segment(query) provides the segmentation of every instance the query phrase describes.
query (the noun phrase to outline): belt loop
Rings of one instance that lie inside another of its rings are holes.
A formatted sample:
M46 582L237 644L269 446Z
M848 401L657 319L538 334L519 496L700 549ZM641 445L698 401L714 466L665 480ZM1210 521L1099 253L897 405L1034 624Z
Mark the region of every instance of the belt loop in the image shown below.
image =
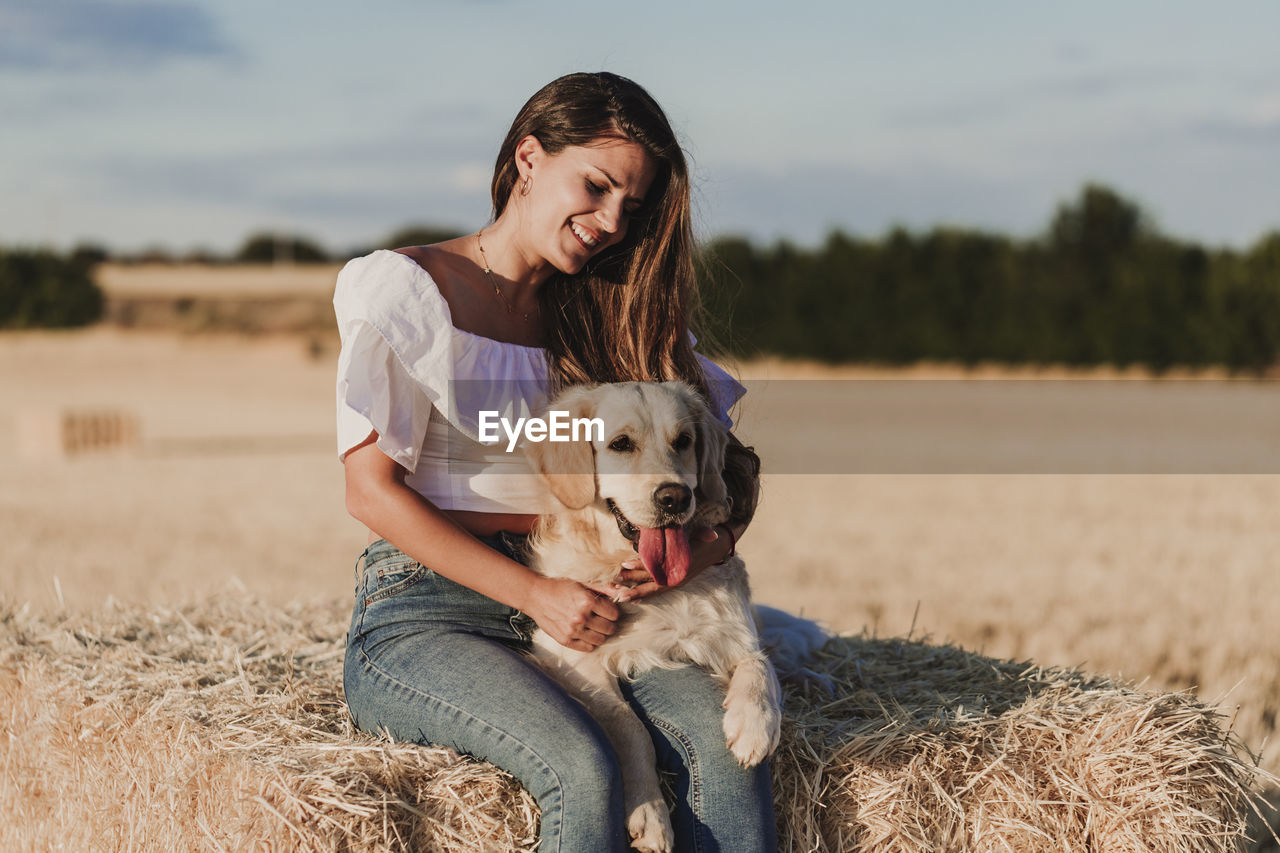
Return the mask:
M366 547L357 558L353 567L353 578L357 584L361 581L362 575L361 562L367 562L367 555L370 546L366 546Z

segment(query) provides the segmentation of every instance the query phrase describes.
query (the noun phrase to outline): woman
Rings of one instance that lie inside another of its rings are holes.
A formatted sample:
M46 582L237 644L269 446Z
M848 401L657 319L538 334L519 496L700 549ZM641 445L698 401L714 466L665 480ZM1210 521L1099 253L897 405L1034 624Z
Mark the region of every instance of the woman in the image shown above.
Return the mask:
M347 702L358 728L416 742L442 744L491 762L515 775L541 805L541 851L623 850L628 842L617 761L599 725L523 655L535 625L569 648L593 650L616 631L620 601L660 593L636 560L621 565L617 585L596 588L537 575L523 565L522 543L551 498L519 459L476 443L477 409L532 410L559 388L581 381L685 379L704 393L722 417L742 389L692 349L687 320L696 303L687 168L663 111L640 86L615 74L570 74L541 89L520 111L501 148L492 185L494 222L474 234L430 246L375 252L350 263L340 275L334 301L343 340L338 382L339 435L349 512L371 530L348 639L345 676ZM676 781L672 823L681 849L751 851L775 846L768 768L740 769L723 743L721 690L699 669L648 672L627 687L628 696L653 735L660 762ZM755 494L755 456L737 444L726 477L737 500L730 524L694 539L691 574L725 558L751 518Z

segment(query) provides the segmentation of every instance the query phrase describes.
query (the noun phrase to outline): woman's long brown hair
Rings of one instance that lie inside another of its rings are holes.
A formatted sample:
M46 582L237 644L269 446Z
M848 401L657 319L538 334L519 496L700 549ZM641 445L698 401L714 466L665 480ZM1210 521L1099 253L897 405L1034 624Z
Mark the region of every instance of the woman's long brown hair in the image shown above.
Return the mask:
M503 213L518 178L514 151L521 140L532 134L552 156L570 146L583 146L612 138L628 139L645 148L658 168L641 212L632 218L625 240L608 250L576 275L556 274L539 292L552 392L582 382L685 380L706 396L709 389L689 339L690 322L701 310L698 298L690 204L690 181L684 154L660 106L641 86L626 78L607 72L569 74L543 87L522 107L500 149L491 189L495 219Z

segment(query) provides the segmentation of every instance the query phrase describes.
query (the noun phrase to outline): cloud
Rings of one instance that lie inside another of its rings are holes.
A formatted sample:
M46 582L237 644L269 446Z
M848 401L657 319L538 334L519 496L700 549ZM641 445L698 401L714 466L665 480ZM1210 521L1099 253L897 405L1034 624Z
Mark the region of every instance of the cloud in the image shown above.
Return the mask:
M1195 120L1189 123L1190 130L1200 137L1212 142L1235 146L1264 146L1273 147L1280 143L1280 120L1261 120L1253 118L1209 118Z
M1251 117L1254 121L1262 123L1280 123L1280 94L1269 94L1258 99L1253 105L1251 112Z
M944 224L1026 233L1028 223L1038 224L1047 218L1047 202L1015 181L1000 183L935 167L903 170L867 169L838 164L795 166L776 175L735 168L715 171L711 179L699 184L697 198L699 213L709 234L737 233L759 240L786 237L810 244L818 242L834 228L866 236L878 235L897 224L917 230Z
M236 145L202 146L203 151L179 144L152 151L126 150L62 159L64 166L130 195L175 200L201 198L224 200L261 201L302 188L331 187L338 193L376 187L401 191L420 183L444 185L474 193L487 202L490 168L473 160L477 145L468 135L443 132L415 135L397 127L385 135L325 142L254 144L252 140L239 140Z
M0 70L50 71L98 69L146 69L181 58L236 59L241 52L229 42L217 23L205 11L192 5L156 0L121 2L114 0L0 0Z
M958 127L988 123L1020 115L1025 116L1045 110L1047 105L1095 101L1133 91L1146 91L1173 86L1185 81L1186 73L1163 67L1076 71L1030 80L1007 86L1002 91L991 91L941 102L903 107L889 114L891 126L913 130Z
M473 192L484 194L489 191L494 171L492 164L484 163L462 163L454 169L450 182L454 188L463 192Z
M391 137L302 146L282 146L249 150L118 152L63 160L63 169L81 189L104 203L114 201L122 211L168 211L171 233L113 237L117 242L138 244L151 240L231 246L251 230L268 227L295 230L318 238L337 250L375 239L410 221L447 226L481 225L489 214L486 170L480 187L481 168L462 158L475 149L461 140L395 138ZM199 233L197 224L224 210L238 210L240 219L233 233Z
M1094 61L1096 53L1093 47L1086 42L1074 40L1068 40L1057 43L1052 52L1056 59L1065 63L1082 64Z

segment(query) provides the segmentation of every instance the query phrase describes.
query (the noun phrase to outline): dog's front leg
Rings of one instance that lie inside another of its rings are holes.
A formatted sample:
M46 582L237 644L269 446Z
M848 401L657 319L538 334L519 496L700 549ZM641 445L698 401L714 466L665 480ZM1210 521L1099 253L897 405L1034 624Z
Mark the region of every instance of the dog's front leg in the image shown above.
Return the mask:
M550 654L535 645L535 652L546 670L580 700L605 731L618 756L623 779L624 809L632 847L646 853L670 853L675 842L668 811L660 790L653 744L643 724L622 695L616 678L597 664L594 655L555 649Z
M773 666L762 652L738 661L733 670L724 704L725 709L724 728L727 746L743 767L755 766L769 756L778 745L782 715L780 686Z

